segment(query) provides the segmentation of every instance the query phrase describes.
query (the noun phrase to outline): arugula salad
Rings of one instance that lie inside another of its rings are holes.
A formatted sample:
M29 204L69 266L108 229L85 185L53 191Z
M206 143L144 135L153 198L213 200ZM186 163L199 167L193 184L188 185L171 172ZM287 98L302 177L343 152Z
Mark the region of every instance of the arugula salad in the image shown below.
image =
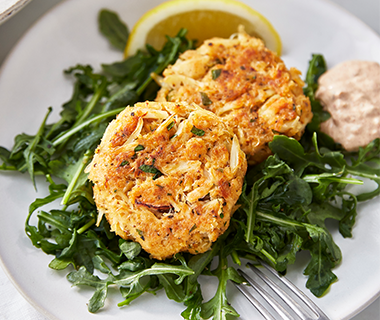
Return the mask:
M183 319L226 319L227 315L238 316L238 313L227 300L226 287L229 280L239 283L243 281L235 267L260 258L285 275L288 265L295 263L296 253L302 250L310 252L310 258L304 273L308 278L306 286L317 297L322 296L337 279L333 269L342 261L342 255L325 223L326 219L335 220L343 237L351 237L359 202L369 200L380 194L380 140L376 139L356 153L348 153L320 130L319 125L329 117L314 95L318 87L317 79L327 70L323 56L314 54L311 58L306 76L304 92L310 99L314 116L300 142L285 136L276 136L269 146L273 153L266 161L248 169L243 190L229 228L214 244L211 250L197 255L182 253L162 262L150 259L138 243L124 240L114 234L105 218L96 226L97 210L93 199L92 186L83 170L90 161L109 122L126 106L141 101L154 100L159 87L151 77L152 73L160 75L167 66L174 63L182 52L194 48L196 43L186 37L186 30L182 29L175 37L168 37L165 46L159 51L147 44L145 52L140 52L121 61L102 65L102 72L96 73L90 65L76 65L64 71L74 79L71 99L63 104L59 121L49 124L50 107L35 135L20 134L15 137L13 149L0 148L0 171L16 171L27 174L36 188L35 176L44 175L49 188L49 195L31 202L25 224L25 231L34 246L54 257L48 267L57 270L68 270L67 279L72 285L93 287L94 293L88 304L88 311L96 312L104 306L110 286L117 286L123 299L117 306L126 306L143 294L164 290L168 298L184 304ZM129 35L128 28L113 11L103 10L99 14L99 29L114 47L123 50ZM214 296L208 301L204 301L199 280L200 275L215 277L219 283ZM373 180L378 185L373 191L358 194L351 193L349 186L363 184L362 178ZM45 208L58 200L61 204L54 209ZM38 224L31 224L32 216L37 216Z

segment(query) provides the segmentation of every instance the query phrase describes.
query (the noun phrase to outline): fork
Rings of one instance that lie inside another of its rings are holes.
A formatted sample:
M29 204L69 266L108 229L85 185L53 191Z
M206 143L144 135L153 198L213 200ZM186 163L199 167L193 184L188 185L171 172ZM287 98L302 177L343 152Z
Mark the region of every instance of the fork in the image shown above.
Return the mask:
M263 286L253 279L246 273L240 269L237 269L239 273L263 299L272 308L272 312L275 311L276 317L274 317L264 305L252 295L251 291L246 283L242 283L240 284L234 283L237 288L263 316L267 320L277 320L281 319L286 320L292 320L296 319L307 320L330 320L317 305L311 300L299 289L291 282L286 278L278 274L278 272L262 260L258 260L262 266L263 266L285 286L298 298L303 305L302 306L269 277L251 263L247 264L252 270L271 290L276 295L271 295L269 291ZM277 296L282 299L283 304L280 304L273 296ZM296 317L291 315L291 309Z

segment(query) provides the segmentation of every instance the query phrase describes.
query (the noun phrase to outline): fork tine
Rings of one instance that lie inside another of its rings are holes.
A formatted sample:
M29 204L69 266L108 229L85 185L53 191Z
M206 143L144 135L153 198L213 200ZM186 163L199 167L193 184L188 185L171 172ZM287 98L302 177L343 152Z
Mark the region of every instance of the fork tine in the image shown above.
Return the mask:
M233 283L237 288L250 302L261 314L266 320L276 320L267 310L258 300L254 298L250 292L248 290L246 285L244 284L238 284L234 282Z
M244 272L242 270L238 269L239 274L259 293L274 310L285 320L292 320L292 317L278 302L264 289L254 280Z
M302 301L314 312L317 317L318 315L318 320L329 320L329 319L321 309L308 297L290 281L285 277L280 276L276 270L260 259L257 260L263 265L263 266L283 283Z
M295 312L300 319L309 318L309 314L308 314L302 310L304 309L292 298L276 284L266 275L263 273L251 263L246 264L254 271L256 275L260 277L281 299Z

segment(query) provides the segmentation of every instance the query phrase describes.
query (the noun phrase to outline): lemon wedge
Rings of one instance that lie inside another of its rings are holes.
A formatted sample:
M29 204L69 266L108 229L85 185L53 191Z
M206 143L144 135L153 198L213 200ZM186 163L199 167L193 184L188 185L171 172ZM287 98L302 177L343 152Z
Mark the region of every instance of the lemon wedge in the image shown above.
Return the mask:
M227 38L238 31L238 25L243 25L248 34L261 38L269 49L280 55L282 47L281 40L277 32L268 20L262 15L247 5L235 0L172 0L163 3L145 13L138 21L133 28L129 37L124 53L126 57L134 54L140 49L144 49L147 42L159 51L166 41L165 35L175 36L181 28L185 28L189 31L187 35L189 39L196 39L199 46L205 40L215 37Z

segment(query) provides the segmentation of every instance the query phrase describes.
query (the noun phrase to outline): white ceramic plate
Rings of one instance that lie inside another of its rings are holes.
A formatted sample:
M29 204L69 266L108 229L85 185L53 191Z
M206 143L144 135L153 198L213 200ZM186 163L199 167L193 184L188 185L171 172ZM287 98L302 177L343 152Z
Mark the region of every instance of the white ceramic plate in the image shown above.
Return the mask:
M0 77L0 146L12 147L12 138L20 132L35 133L48 107L52 105L55 111L51 121L58 115L62 103L68 101L71 94L72 84L61 71L78 63L90 64L99 69L100 63L108 63L121 59L121 54L110 47L107 41L99 33L97 27L97 12L104 7L118 11L121 17L131 27L144 12L162 1L158 0L66 0L47 14L31 28L14 49L4 64ZM29 205L36 197L46 194L43 180L39 180L39 190L37 195L27 175L11 174L0 174L0 201L1 205L0 224L0 255L3 266L17 288L40 312L53 319L90 319L100 317L104 319L179 319L183 306L167 299L163 293L154 296L147 294L122 310L115 305L122 299L116 290L111 290L106 306L98 315L88 313L86 304L92 294L92 289L72 287L65 277L67 271L57 272L46 267L52 258L32 246L23 229ZM297 67L304 73L312 53L323 53L330 67L347 59L380 60L380 38L361 22L331 3L323 0L266 0L244 0L269 19L280 34L284 44L283 57L287 65ZM353 238L344 240L335 229L333 234L343 253L343 262L335 271L339 279L327 295L319 299L312 297L333 320L349 319L380 295L380 234L380 219L379 198L360 205ZM229 300L241 314L241 319L253 319L256 313L233 286L228 286ZM302 271L306 264L305 256L301 254L298 262L289 269L288 277L307 292ZM209 279L203 279L204 295L208 300L216 286Z
M27 4L32 0L3 0L1 1L0 2L0 24L4 22L9 18L20 10Z

